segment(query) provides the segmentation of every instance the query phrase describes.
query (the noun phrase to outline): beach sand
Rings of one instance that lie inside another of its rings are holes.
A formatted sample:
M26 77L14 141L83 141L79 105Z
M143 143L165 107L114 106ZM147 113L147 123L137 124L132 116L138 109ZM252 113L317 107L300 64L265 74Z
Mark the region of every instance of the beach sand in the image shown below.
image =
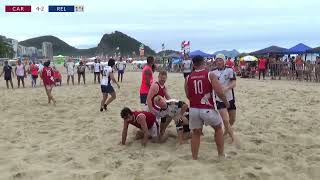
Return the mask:
M28 79L25 89L7 90L2 76L0 82L0 180L16 179L53 180L62 180L89 179L96 180L107 179L113 180L130 179L134 180L151 179L178 179L189 180L193 179L202 180L212 179L225 180L252 179L269 180L282 179L293 180L315 180L320 179L320 84L291 81L273 81L269 80L261 81L250 79L238 79L236 91L237 99L237 120L235 126L235 132L241 142L240 150L226 141L225 152L232 158L224 161L218 161L216 147L213 138L213 130L208 127L204 127L204 135L201 140L201 144L198 161L191 160L190 143L177 147L175 127L172 123L167 133L169 137L165 144L155 144L149 143L146 148L142 148L140 141L134 139L135 128L130 127L126 146L118 145L121 139L122 121L119 114L124 105L134 109L142 109L139 100L140 72L126 72L120 91L114 86L117 92L117 98L109 107L107 112L99 112L99 104L101 99L100 86L93 84L93 74L87 74L87 85L67 86L65 76L63 80L63 86L54 88L53 93L57 101L57 107L47 104L47 98L43 87L32 89ZM172 97L185 100L182 74L170 73L168 77L167 86ZM14 84L16 88L16 78Z

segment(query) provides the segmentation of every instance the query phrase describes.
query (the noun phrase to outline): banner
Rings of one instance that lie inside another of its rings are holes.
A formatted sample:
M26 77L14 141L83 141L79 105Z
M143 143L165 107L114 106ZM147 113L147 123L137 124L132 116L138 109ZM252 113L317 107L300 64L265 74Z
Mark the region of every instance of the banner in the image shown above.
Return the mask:
M190 50L190 41L182 41L181 46L181 50L183 54L189 54Z

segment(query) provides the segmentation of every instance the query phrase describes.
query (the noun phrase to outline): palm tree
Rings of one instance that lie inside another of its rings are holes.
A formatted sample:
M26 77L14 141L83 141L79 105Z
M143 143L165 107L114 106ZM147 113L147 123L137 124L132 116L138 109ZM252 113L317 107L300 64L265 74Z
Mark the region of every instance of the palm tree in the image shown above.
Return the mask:
M0 37L0 57L12 58L14 54L14 51L12 47L6 42L5 43L4 37Z

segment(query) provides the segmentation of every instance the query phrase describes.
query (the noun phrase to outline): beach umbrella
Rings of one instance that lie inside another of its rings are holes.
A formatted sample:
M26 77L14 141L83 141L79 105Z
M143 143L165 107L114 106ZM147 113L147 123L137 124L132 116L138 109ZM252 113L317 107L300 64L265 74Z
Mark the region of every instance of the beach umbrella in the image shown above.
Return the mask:
M254 56L248 55L249 56L245 56L241 58L240 57L240 61L249 61L250 62L259 60Z

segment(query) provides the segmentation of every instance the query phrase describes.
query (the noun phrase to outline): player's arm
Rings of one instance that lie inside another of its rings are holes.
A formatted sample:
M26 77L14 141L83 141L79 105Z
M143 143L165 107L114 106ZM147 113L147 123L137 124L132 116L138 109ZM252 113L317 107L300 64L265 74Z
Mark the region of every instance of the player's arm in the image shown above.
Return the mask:
M122 139L121 144L124 145L125 145L126 141L128 128L129 124L127 121L124 121L122 133Z
M152 107L152 97L156 95L158 93L159 89L158 85L155 83L154 82L151 86L147 96L147 104L149 111L155 114L156 113L158 112Z
M14 74L15 73L17 75L17 65L14 70L14 72L14 73L12 72L13 76Z
M151 78L152 72L149 70L148 70L144 72L146 76L146 83L149 88L151 85Z
M153 109L152 104L152 97L156 95L157 94L159 90L159 86L155 83L153 83L150 88L149 92L147 96L147 104L150 112L155 113L153 114L157 113L157 110Z
M210 77L212 87L216 94L224 103L227 107L227 108L229 107L229 103L226 98L224 94L222 86L219 81L215 74L214 73L210 73L209 75L209 79Z
M116 84L117 84L118 88L120 88L120 86L117 81L116 81L113 73L112 72L109 74L112 81Z
M236 75L234 71L232 71L234 70L230 71L229 75L230 81L226 87L227 91L228 90L232 89L236 87Z
M16 75L14 75L16 72L11 71L13 77Z
M141 127L142 132L143 130L144 136L142 140L142 146L145 146L147 144L149 135L148 129L146 121L146 116L144 115L138 115L137 117L137 121L141 126Z

